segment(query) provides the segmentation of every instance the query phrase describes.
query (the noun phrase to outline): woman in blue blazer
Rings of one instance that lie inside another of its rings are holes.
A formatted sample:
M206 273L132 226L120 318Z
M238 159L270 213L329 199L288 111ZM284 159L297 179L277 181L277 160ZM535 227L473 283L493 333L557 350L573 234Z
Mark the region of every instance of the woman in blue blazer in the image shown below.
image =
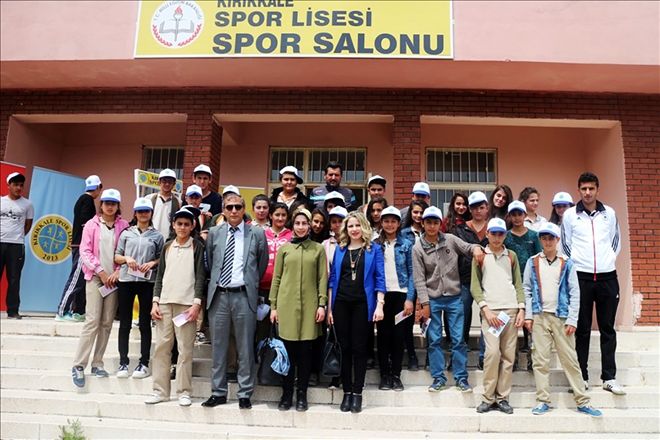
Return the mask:
M329 292L330 304L328 316L328 325L334 325L342 352L342 369L341 373L344 395L340 408L342 412L360 413L362 409L362 390L365 382L366 370L368 331L373 332L373 323L382 320L385 291L385 282L383 254L380 245L371 242L372 230L365 216L361 212L356 211L350 213L343 222L329 277Z

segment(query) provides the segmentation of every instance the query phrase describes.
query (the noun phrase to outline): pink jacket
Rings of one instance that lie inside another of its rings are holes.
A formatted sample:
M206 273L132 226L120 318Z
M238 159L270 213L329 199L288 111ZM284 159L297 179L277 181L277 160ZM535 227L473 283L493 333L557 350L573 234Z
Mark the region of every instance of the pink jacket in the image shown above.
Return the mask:
M100 273L103 269L100 262L99 254L100 229L101 225L100 218L97 214L84 225L80 247L80 257L83 264L82 268L85 280L90 281L94 275ZM115 247L117 245L120 235L129 225L127 221L117 216L114 226L115 240ZM114 264L115 271L120 265Z
M278 249L285 244L291 241L293 233L290 229L284 228L276 238L275 235L271 228L266 228L265 233L268 245L269 259L266 270L260 281L259 290L269 291L271 285L274 269L275 259Z

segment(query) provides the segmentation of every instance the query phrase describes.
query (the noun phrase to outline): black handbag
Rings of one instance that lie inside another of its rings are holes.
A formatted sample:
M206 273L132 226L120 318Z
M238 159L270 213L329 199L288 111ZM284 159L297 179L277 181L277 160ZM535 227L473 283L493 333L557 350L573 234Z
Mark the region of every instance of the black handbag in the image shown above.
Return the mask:
M281 386L283 382L283 376L272 369L271 365L277 356L276 350L271 346L270 341L273 339L277 339L277 331L275 323L271 328L270 337L260 342L260 347L257 354L257 358L259 365L257 373L258 383L265 386Z
M341 375L341 367L342 357L340 344L337 338L334 326L329 326L327 334L323 353L322 374L329 377L336 377Z

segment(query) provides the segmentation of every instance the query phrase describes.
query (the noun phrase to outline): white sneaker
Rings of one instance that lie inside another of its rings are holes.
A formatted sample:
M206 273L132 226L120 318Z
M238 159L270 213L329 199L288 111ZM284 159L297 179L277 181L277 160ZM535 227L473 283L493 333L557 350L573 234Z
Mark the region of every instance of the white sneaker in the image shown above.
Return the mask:
M152 394L145 399L145 403L148 404L155 404L168 401L169 399L162 396L158 394Z
M190 397L186 395L183 395L179 397L178 402L180 406L185 406L183 407L191 406L192 402Z
M142 379L147 377L150 376L150 372L149 368L140 363L135 369L132 375L132 378L137 379Z
M128 365L124 364L121 364L116 374L117 378L129 378Z
M603 382L603 389L607 391L609 391L616 395L626 395L626 393L621 386L617 383L615 379L614 379Z

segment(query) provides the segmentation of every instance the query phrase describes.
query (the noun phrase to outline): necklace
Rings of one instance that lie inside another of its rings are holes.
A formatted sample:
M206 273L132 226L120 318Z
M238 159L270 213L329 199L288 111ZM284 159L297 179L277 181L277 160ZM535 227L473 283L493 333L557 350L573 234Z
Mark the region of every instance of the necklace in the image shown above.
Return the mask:
M357 265L362 254L362 252L364 248L360 247L357 253L357 256L354 261L353 255L353 251L355 250L349 250L349 255L351 270L351 277L353 281L355 281L357 277Z

